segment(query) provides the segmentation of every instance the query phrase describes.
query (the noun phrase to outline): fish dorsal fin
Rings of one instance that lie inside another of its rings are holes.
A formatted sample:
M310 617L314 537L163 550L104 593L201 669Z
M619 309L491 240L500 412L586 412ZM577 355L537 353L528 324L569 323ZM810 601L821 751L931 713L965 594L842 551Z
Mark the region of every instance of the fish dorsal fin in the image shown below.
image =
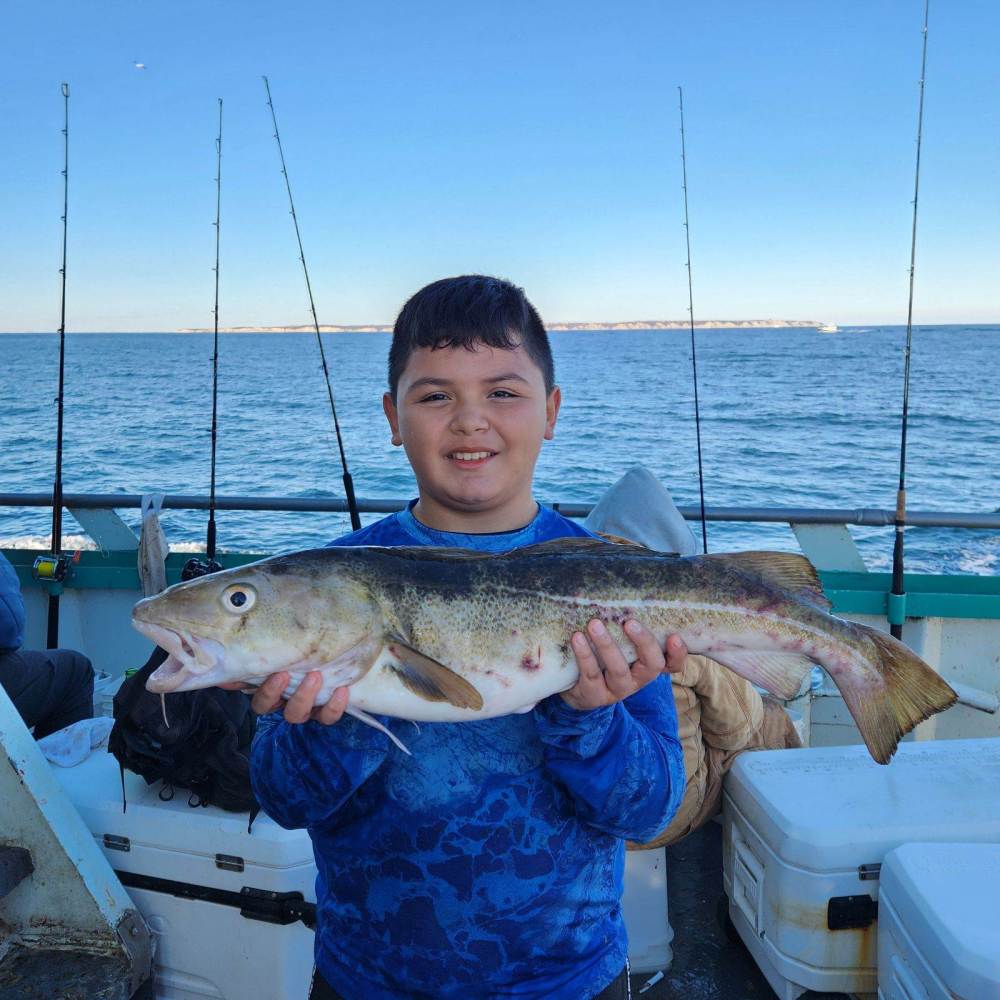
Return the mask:
M641 549L648 551L653 551L647 546L626 537L602 531L597 531L596 534L602 539L613 544L623 546Z
M483 699L475 687L448 667L415 649L397 636L387 636L386 641L387 650L400 662L389 664L406 688L414 694L428 701L445 701L456 707L478 710L483 707Z
M754 574L771 584L792 593L800 599L828 611L832 605L824 593L815 568L805 556L792 553L769 551L748 551L735 553L707 555L700 558L727 562L742 571Z
M626 539L615 538L614 541L589 536L570 536L552 539L500 552L495 552L448 546L417 546L367 547L370 551L383 553L397 559L411 559L420 561L437 560L448 562L464 562L528 557L538 555L577 554L620 554L624 547L632 555L648 553L654 554L652 550Z
M370 551L387 555L394 559L410 559L418 561L434 560L464 562L496 558L496 554L487 551L477 550L454 546L390 546L386 547L374 546L365 547Z
M538 555L569 554L606 554L621 553L622 545L605 539L586 536L568 536L536 543L509 551L505 555L512 557L522 557ZM653 551L631 542L627 548L633 553Z

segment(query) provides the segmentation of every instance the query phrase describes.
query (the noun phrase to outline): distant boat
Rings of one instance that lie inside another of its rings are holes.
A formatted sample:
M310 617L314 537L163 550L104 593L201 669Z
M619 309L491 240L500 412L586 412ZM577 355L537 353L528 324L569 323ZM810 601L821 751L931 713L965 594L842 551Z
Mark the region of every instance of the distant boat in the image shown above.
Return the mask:
M822 324L817 327L818 331L822 333L835 333L839 331L839 327L835 324Z

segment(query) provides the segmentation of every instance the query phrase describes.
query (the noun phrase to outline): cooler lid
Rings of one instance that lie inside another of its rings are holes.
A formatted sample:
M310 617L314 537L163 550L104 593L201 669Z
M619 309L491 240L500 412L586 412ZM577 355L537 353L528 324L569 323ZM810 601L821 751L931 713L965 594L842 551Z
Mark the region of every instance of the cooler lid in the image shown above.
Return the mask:
M310 838L305 830L285 830L262 812L254 820L251 834L247 833L249 814L229 812L216 807L190 807L188 789L176 788L170 801L160 800L161 781L148 786L143 778L129 771L124 773L127 810L122 809L122 784L117 760L103 749L97 749L80 765L69 768L53 766L53 771L89 829L98 838L108 835L128 838L133 846L144 846L191 855L211 857L220 854L239 856L245 863L280 869L313 864L314 860Z
M886 854L881 873L881 892L892 904L918 952L942 980L950 995L970 999L1000 996L1000 844L939 843L935 844L906 844Z
M889 765L876 764L863 745L749 752L740 755L726 779L725 793L774 853L791 864L816 871L846 870L864 863L878 863L890 849L911 841L1000 841L1000 796L994 792L1000 785L1000 738L902 742Z

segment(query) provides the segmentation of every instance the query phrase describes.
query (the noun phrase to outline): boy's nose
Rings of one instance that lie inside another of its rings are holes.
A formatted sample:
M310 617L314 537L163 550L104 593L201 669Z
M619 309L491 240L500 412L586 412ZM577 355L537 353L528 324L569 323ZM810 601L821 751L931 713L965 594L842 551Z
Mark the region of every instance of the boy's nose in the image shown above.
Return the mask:
M464 434L473 434L488 429L489 423L485 413L481 406L467 405L461 407L454 412L451 427L454 432Z

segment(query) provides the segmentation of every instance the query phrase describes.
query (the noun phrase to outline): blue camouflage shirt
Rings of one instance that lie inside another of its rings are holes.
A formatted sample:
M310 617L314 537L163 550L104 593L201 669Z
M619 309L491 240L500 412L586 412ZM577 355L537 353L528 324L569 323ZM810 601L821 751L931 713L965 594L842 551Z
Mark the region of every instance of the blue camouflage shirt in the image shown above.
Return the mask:
M649 840L671 820L684 791L684 771L671 685L663 676L620 704L579 712L555 695L530 712L476 722L420 724L380 717L413 751L405 756L381 733L346 716L335 726L286 724L277 713L260 718L252 756L252 782L261 805L282 826L309 830L318 866L316 964L326 981L348 1000L468 1000L509 996L537 1000L585 1000L599 993L623 968L628 948L620 903L623 886L624 839ZM498 552L553 538L590 534L581 527L544 506L524 529L496 534L450 534L423 526L414 517L410 508L335 541L335 545L448 545Z

